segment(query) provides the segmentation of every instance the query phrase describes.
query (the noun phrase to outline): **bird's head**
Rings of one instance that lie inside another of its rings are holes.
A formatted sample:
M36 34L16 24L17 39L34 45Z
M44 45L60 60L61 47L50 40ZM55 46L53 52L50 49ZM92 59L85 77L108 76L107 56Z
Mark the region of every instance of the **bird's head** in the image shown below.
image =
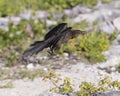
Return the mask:
M74 38L80 35L84 35L85 33L85 31L77 30L71 30L72 38Z

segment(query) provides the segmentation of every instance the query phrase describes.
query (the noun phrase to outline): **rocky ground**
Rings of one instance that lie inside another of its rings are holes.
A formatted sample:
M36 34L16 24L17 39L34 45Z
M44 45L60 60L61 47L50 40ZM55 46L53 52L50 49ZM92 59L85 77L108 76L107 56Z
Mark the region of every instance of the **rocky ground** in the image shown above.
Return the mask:
M107 61L102 63L92 64L86 64L74 58L70 59L66 54L66 60L70 62L62 62L60 58L60 60L52 59L52 62L58 62L54 64L59 64L57 65L46 64L45 66L37 66L44 69L43 70L47 72L48 70L47 71L48 66L52 66L52 67L56 73L60 74L61 79L62 78L69 77L74 83L74 85L76 89L80 86L77 85L84 81L96 83L102 78L106 76L110 77L112 81L113 80L117 80L120 81L120 73L116 71L115 66L120 63L120 35L118 35L118 36L111 46L110 46L109 50L104 53L107 59ZM114 32L115 28L116 29L120 31L120 0L115 0L109 4L102 4L101 2L96 6L92 8L91 9L81 5L78 5L71 10L67 9L62 12L62 14L56 14L53 20L54 21L46 20L48 26L51 25L56 24L56 19L60 19L62 15L66 14L69 18L69 22L77 23L85 19L86 19L89 24L92 24L95 20L99 20L99 24L95 26L94 27L104 31L110 34ZM73 94L64 95L51 93L49 91L50 88L54 87L53 83L50 81L44 81L39 77L32 81L28 79L9 80L0 81L1 84L5 84L8 82L12 82L13 86L13 88L1 88L0 91L0 96L48 96L76 96ZM31 13L22 13L17 17L12 17L0 18L0 28L6 29L7 31L7 25L9 21L10 20L16 23L18 23L21 19L38 18L43 18L45 19L50 13L43 11L38 11L34 17ZM92 95L95 96L120 96L120 93L115 92L112 93L97 93L97 95ZM27 65L28 70L31 70L35 68L33 63L31 63ZM85 30L89 30L93 27L91 26L87 28ZM111 89L109 89L113 91L115 90ZM49 63L49 62L50 61L46 62Z

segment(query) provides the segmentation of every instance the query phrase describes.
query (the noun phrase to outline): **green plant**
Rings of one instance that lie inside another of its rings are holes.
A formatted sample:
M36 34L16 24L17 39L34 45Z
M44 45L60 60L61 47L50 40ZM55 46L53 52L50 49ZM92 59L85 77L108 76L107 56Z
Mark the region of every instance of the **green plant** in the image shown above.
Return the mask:
M62 84L58 87L57 85L56 87L51 89L52 92L56 92L65 93L69 93L67 92L73 93L74 92L73 87L73 86L70 81L70 78L68 77L67 76L64 80L63 84Z
M39 36L37 37L43 37L44 34L45 36L46 30L45 32L46 26L46 25L45 21L41 19L37 19L37 21L36 23L34 19L30 19L28 22L28 24L30 24L34 32L34 35L38 36L37 35Z
M111 34L108 38L110 41L111 44L113 40L115 40L119 33L118 30L115 30L113 34Z
M94 93L99 92L103 92L107 91L106 87L105 86L101 87L96 87L93 83L87 82L82 82L80 86L80 90L77 92L75 93L79 96L88 96Z
M4 79L8 78L9 70L1 69L0 70L0 80L4 80Z
M96 5L97 5L98 1L99 0L92 0L92 3L91 0L82 0L83 5L84 4L88 7L92 7Z
M79 29L83 31L88 27L88 22L86 20L82 20L81 22L74 25L74 28Z
M78 42L79 42L78 48L80 48L77 50L81 50L83 55L86 57L84 58L88 58L88 60L92 61L96 61L100 62L105 60L105 58L103 54L101 53L105 51L109 48L110 43L108 39L107 40L107 36L106 33L100 32L96 33L98 32L95 33L87 34L80 38Z
M44 82L45 81L49 80L57 87L58 87L57 84L59 82L60 78L59 79L59 74L55 73L57 72L51 71L49 73L44 76L43 77Z
M111 81L109 77L105 77L99 81L96 87L94 83L84 82L83 81L80 85L80 90L77 92L78 96L89 96L91 94L98 92L104 92L109 90L110 88L120 90L120 84L119 86L120 82L116 81L118 80L114 81Z
M55 11L62 11L62 10L67 8L71 8L75 6L80 3L85 5L89 7L95 6L97 4L97 0L93 0L91 3L91 0L75 0L77 1L71 0L65 0L67 1L59 0L58 1L54 0L50 1L52 0L20 0L19 2L15 0L11 0L11 2L8 1L10 0L1 0L0 3L0 16L4 16L3 17L10 15L8 16L12 15L16 15L21 12L23 12L27 10L27 11L30 10L34 13L36 10L40 10Z
M43 75L45 73L39 69L31 70L24 69L20 69L18 73L19 75L19 79L27 78L31 80L33 80L37 77L39 77Z
M16 13L20 12L21 8L20 10L20 3L15 0L11 0L11 2L8 1L10 0L0 0L0 16L4 17L9 15L18 14ZM14 6L13 7L13 5L14 5Z
M116 69L119 73L120 71L120 64L117 64Z
M103 3L109 3L113 1L114 0L102 0Z
M58 75L60 74L55 74L57 73L53 72L47 75L47 79L51 81L51 78L53 81L52 82L54 81L55 88L54 86L51 90L51 91L61 93L73 93L77 95L78 96L89 96L94 93L99 92L104 92L109 90L110 88L120 90L120 82L116 80L117 81L111 81L109 77L107 77L107 76L102 79L96 84L89 82L81 82L80 86L79 84L79 88L76 92L74 88L75 87L72 83L74 82L71 83L71 81L69 77L67 77L63 79L63 83L61 85L61 83L59 85L59 82L61 82L62 79L61 80L60 78L58 83L58 77L59 79ZM44 80L46 78L45 76ZM57 83L56 81L57 78ZM53 77L54 79L52 79Z
M77 53L80 53L78 54L86 58L91 62L100 62L105 61L105 58L103 54L101 53L107 50L109 48L110 42L107 37L107 34L103 32L94 32L92 33L88 33L87 35L87 33L83 36L79 36L78 38L71 40L63 47L65 51L70 52L75 52L77 51Z
M19 68L13 69L15 68L11 69L13 68L9 69L0 69L0 80L2 81L3 80L7 80L8 79L12 80L15 79L13 80L18 79L22 79L27 78L31 80L33 80L38 77L41 77L45 75L45 72L43 70L39 69L27 70L29 69L23 68Z
M44 21L39 19L38 20L37 24L33 19L28 20L30 21L21 20L17 25L14 25L11 21L8 25L8 29L7 31L0 29L0 54L1 52L0 57L3 58L4 61L6 62L7 66L12 66L17 64L17 60L19 57L19 53L21 53L26 49L27 45L29 45L31 40L34 40L32 39L36 40L36 38L42 38L45 33L46 25ZM35 35L35 38L31 38L30 35L30 34L28 31L27 33L26 26L29 24L33 30L33 33L31 33ZM4 55L3 53L4 51Z
M13 51L11 53L10 51L10 55L9 53L7 57L6 55L7 61L6 66L10 67L16 65L17 63L18 56L19 56L17 52Z
M13 86L12 82L8 82L8 83L4 85L0 85L0 88L13 88Z
M20 42L24 37L25 39L26 32L24 32L25 26L25 24L21 21L16 28L11 21L8 26L8 31L0 30L0 35L1 35L0 39L0 43L1 47L8 47L10 45L14 45L20 43Z

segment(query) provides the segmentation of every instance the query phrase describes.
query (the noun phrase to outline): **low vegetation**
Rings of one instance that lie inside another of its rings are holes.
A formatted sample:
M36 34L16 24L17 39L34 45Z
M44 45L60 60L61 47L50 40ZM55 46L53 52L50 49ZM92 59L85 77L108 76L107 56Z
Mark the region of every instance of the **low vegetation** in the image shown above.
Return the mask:
M71 83L71 79L68 77L64 78L62 85L61 83L58 83L62 81L58 74L54 72L50 72L49 74L45 76L43 80L50 80L55 86L56 87L52 88L51 89L52 92L65 93L72 93L77 95L78 96L89 96L94 93L99 92L105 92L111 89L114 90L114 89L119 90L120 90L120 82L116 80L117 81L111 81L109 77L107 77L107 76L103 78L99 81L98 80L98 84L97 81L95 85L95 83L88 82L84 82L86 81L80 83L79 88L78 87L77 91L75 91L76 85L75 87L72 81Z
M45 72L41 69L39 69L29 70L25 68L16 68L15 70L13 69L9 70L11 69L0 69L0 81L5 80L11 79L9 80L22 79L26 78L32 80L33 80L37 77L41 77L45 75Z
M45 32L46 26L44 24L46 23L42 22L44 21L38 20L38 23L35 23L34 20L30 19L32 20L27 21L23 20L19 22L19 24L15 26L15 24L11 23L9 23L8 30L5 31L5 30L0 29L0 46L1 44L0 49L0 54L1 52L0 56L2 59L6 61L6 65L8 66L12 66L16 64L20 54L18 53L22 53L26 48L31 43L33 39L35 40L36 38L40 38L39 39L43 37L43 34L47 33ZM26 28L28 25L29 23L34 33L29 33L26 29ZM31 37L31 34L35 35L35 37Z
M67 8L71 8L77 5L77 4L81 4L85 5L89 7L93 7L93 6L97 5L98 1L99 0L92 0L92 3L91 0L75 0L77 1L71 0L64 0L66 1L61 0L55 1L57 0L20 0L19 2L15 0L11 0L11 2L8 1L10 0L0 0L0 16L4 17L10 15L8 16L12 15L16 15L27 10L33 11L33 13L37 10L42 10L53 11L51 12L56 11L60 11ZM113 0L102 0L103 3L108 3L112 1Z
M11 81L9 82L5 83L7 84L1 85L0 84L0 88L13 88L14 87Z
M120 74L120 63L116 65L116 69Z

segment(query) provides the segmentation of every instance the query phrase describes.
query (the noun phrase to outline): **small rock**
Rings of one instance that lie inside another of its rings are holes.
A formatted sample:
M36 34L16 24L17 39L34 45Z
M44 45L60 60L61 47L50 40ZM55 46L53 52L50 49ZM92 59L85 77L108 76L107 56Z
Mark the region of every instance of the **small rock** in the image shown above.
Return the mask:
M28 23L25 29L26 33L27 32L29 36L33 38L34 36L34 34L32 26L29 24Z
M120 8L119 4L120 6L120 1L118 0L114 0L113 5L114 7L119 9Z
M0 29L2 29L8 31L8 25L7 27L9 20L8 18L4 18L0 17Z
M68 53L64 53L64 56L68 57L70 55Z
M65 93L65 96L78 96L76 94L70 93Z
M1 67L5 66L5 62L4 64L1 58L0 61L0 67Z
M98 18L93 14L95 13L89 13L91 14L87 13L89 14L85 13L87 14L81 14L79 15L75 18L73 20L74 23L79 23L84 20L88 21L87 22L92 24L92 22L93 22Z
M120 45L120 34L119 34L116 39L119 45Z
M9 22L9 18L6 18L0 17L0 25L2 23L3 24L7 24Z
M19 15L22 19L29 20L31 17L32 19L32 12L23 12L25 13L20 13L20 15Z
M58 23L56 21L48 20L46 20L46 22L47 26L56 25Z
M47 96L78 96L76 94L70 93L49 93L49 95ZM40 96L42 96L41 94Z
M38 18L47 18L49 14L47 12L43 11L37 11L35 17Z
M90 96L120 96L120 91L113 91L109 92L99 92L92 95Z
M49 58L46 56L37 56L36 58L40 60L45 60Z
M113 23L114 25L117 29L118 30L120 31L120 17L119 17L115 19L114 18Z
M43 68L44 71L47 72L49 71L48 68Z
M27 69L29 70L33 70L34 69L34 65L31 63L27 65Z
M14 22L15 26L16 25L20 22L21 19L22 18L13 16L8 18L10 19L9 22Z
M87 13L91 11L91 9L87 7L80 4L75 7L71 9L66 9L62 12L71 18L73 18L79 15L80 14Z
M25 68L25 65L20 65L20 68Z
M104 94L106 93L100 92L90 95L93 96L108 96Z
M46 95L40 94L38 95L40 96L44 96Z
M100 31L101 29L104 33L105 32L109 34L112 34L113 33L115 29L112 24L109 23L109 24L106 22L102 22L104 23L101 23L99 27L100 27Z
M36 58L32 56L30 57L28 57L29 64L30 63L34 63L35 64L39 62L40 61Z
M49 93L49 95L47 96L65 96L57 93L56 93Z

